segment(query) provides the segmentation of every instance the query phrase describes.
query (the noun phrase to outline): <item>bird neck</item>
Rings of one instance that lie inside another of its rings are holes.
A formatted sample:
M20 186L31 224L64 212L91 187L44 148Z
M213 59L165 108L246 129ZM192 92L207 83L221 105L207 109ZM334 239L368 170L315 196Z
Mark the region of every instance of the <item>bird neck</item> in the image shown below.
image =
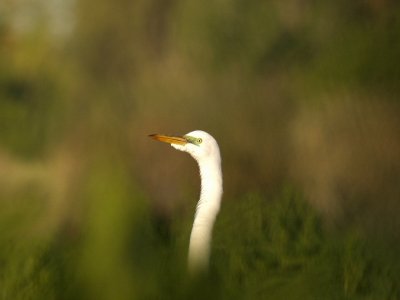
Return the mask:
M209 256L212 231L214 223L220 207L221 198L223 190L222 185L222 176L220 158L203 161L198 161L201 179L201 190L200 199L197 204L195 218L190 238L189 253L189 269L194 272L206 269L208 265Z

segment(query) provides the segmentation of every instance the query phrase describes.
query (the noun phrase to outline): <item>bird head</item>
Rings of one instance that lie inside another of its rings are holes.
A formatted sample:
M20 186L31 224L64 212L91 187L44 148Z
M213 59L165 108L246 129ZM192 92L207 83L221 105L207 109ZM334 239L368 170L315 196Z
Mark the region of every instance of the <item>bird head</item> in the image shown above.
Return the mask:
M194 158L199 162L208 159L212 158L216 158L220 160L220 154L218 145L215 139L211 135L206 132L200 130L196 130L188 133L182 136L169 136L165 135L155 134L150 135L150 137L156 140L167 143L171 144L171 146L180 151L187 152Z

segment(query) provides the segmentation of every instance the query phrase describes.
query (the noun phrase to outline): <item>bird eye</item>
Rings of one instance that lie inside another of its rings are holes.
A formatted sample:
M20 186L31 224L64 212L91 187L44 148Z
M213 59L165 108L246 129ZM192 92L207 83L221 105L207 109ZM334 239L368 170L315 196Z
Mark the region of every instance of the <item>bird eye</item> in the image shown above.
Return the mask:
M202 139L200 138L198 138L197 141L199 144L202 143Z

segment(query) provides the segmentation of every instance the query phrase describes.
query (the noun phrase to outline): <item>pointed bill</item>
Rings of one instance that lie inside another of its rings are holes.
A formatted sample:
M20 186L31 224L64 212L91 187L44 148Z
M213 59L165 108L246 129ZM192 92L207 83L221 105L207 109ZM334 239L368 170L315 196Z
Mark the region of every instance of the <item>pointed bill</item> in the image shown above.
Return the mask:
M181 137L169 136L158 134L152 134L148 136L152 138L155 140L171 144L185 145L188 141L185 138Z

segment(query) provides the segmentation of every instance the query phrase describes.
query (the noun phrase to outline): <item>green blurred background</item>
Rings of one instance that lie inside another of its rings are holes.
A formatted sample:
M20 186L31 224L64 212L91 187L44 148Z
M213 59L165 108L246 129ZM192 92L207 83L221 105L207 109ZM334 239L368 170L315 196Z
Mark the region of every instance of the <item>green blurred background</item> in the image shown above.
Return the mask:
M320 1L295 0L279 1L233 0L195 1L169 0L36 0L3 0L0 4L0 299L400 299L400 217L400 3L390 0ZM210 271L204 278L190 278L186 271L186 256L191 225L199 190L197 166L190 157L147 138L150 133L183 134L196 129L208 130L219 142L222 154L225 190L221 212L214 229Z

